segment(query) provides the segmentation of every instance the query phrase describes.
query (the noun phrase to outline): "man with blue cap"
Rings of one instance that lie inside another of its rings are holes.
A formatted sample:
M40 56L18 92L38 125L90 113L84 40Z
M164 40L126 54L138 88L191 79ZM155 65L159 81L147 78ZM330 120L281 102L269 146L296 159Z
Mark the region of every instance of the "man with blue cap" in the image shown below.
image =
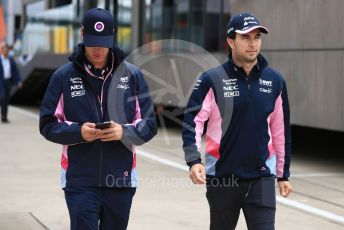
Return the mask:
M135 145L140 145L150 140L157 132L154 110L147 85L140 70L131 64L124 61L124 54L114 43L114 19L108 11L100 8L89 9L84 16L80 30L83 42L76 47L75 51L70 57L70 62L64 65L54 72L52 76L41 106L40 115L40 132L48 140L63 145L61 164L61 187L63 188L73 230L93 230L97 229L112 230L123 230L127 228L132 200L137 187ZM125 71L118 73L114 71L123 67ZM111 113L110 107L116 108L115 113Z
M201 75L191 95L184 115L183 138L183 146L186 161L190 168L190 177L194 184L207 184L207 197L210 208L210 230L231 230L236 228L241 208L244 212L248 230L275 230L275 213L276 209L275 182L276 177L281 196L287 197L292 189L288 179L290 175L289 171L291 152L290 117L286 83L279 73L268 66L266 59L260 54L261 44L261 33L269 34L267 28L261 25L256 17L248 12L233 16L230 20L227 27L227 41L230 50L227 62ZM206 168L202 163L200 151L200 143L204 125L207 120L205 157L206 161Z

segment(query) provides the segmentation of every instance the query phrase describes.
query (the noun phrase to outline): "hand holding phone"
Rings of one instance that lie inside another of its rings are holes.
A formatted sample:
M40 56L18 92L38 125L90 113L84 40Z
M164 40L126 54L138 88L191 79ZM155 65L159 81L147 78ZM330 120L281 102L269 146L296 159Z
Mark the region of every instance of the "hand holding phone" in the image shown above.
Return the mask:
M81 134L83 139L87 142L91 142L100 138L102 133L102 131L98 129L95 128L95 124L94 123L86 122L81 127Z
M107 122L100 124L96 124L96 128L99 127L98 129L101 129L102 135L100 136L100 140L103 141L117 141L122 139L123 135L123 129L122 125L118 124L113 121L109 122Z

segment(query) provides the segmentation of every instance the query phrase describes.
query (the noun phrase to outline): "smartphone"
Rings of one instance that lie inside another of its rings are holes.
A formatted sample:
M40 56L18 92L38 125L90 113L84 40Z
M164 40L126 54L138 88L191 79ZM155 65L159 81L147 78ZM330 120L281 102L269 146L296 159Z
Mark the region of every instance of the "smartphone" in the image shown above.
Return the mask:
M95 127L97 129L102 129L109 128L111 125L111 121L107 121L109 122L97 123Z

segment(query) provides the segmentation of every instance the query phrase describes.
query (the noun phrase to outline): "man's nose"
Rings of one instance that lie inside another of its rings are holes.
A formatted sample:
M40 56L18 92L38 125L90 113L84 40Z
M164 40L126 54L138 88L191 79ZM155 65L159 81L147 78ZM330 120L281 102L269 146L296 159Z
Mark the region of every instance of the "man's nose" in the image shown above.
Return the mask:
M255 39L249 39L249 44L251 47L255 46L257 42L256 41Z

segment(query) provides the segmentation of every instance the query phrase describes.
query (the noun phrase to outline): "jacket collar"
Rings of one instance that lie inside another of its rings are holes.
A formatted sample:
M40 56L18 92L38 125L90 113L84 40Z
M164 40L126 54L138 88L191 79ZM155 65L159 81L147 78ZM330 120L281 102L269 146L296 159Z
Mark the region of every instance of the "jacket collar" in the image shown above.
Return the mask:
M257 57L257 64L253 67L253 71L255 71L259 72L268 66L268 63L266 59L259 53ZM245 72L242 67L237 66L233 61L232 57L232 53L230 52L228 55L228 59L227 64L228 62L228 67L235 72L240 71L244 73L246 73Z

